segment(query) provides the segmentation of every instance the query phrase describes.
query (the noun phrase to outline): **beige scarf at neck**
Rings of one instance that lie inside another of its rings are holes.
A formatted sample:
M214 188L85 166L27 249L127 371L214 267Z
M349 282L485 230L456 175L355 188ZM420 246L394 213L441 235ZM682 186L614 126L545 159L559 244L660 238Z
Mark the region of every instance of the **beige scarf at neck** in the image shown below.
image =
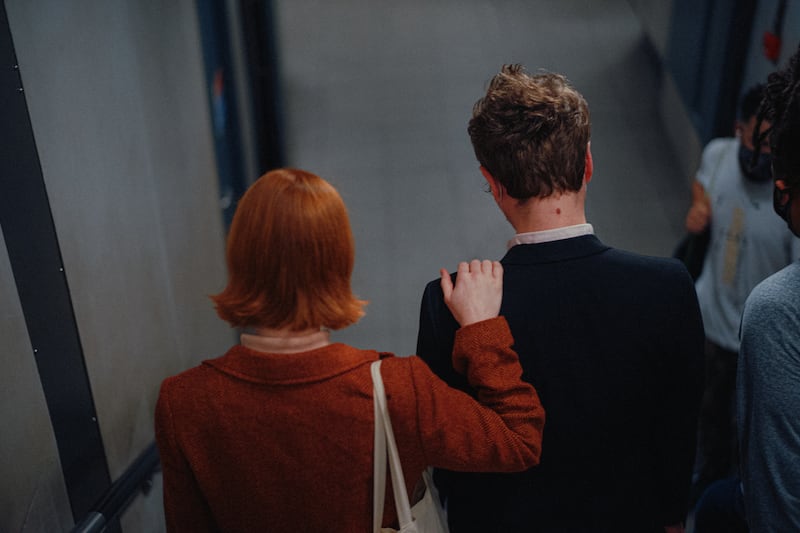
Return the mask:
M296 353L309 351L324 347L330 344L330 332L326 330L315 330L293 331L283 329L279 330L264 328L260 328L242 333L240 337L241 344L247 348L264 353Z

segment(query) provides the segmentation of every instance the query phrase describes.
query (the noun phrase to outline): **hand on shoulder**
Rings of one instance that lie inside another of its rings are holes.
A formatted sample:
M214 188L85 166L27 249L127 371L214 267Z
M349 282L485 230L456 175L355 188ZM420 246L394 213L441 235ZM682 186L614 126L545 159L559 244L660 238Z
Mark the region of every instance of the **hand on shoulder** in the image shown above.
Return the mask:
M444 301L457 321L462 327L470 324L497 317L499 313L502 297L503 267L498 261L482 260L474 260L469 263L463 262L459 263L457 271L456 280L454 285L448 272L444 269L440 270Z

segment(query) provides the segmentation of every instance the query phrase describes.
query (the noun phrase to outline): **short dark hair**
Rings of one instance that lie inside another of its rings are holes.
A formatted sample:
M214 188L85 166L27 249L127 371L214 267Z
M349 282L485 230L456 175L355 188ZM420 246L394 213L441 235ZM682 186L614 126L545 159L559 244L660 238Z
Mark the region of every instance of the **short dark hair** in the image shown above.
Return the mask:
M519 64L503 66L501 72L493 77L485 95L475 103L468 130L477 159L503 186L511 197L522 200L532 197L547 197L555 193L580 190L583 184L587 146L590 136L590 121L588 105L582 95L573 88L564 76L552 73L530 75Z
M758 132L763 120L771 124L771 128L761 134L759 141L769 134L773 163L774 177L795 186L800 184L800 46L784 68L770 74L767 81L764 98L758 112L756 132Z
M740 102L739 119L745 122L756 115L765 93L765 85L760 83L753 86L745 92Z

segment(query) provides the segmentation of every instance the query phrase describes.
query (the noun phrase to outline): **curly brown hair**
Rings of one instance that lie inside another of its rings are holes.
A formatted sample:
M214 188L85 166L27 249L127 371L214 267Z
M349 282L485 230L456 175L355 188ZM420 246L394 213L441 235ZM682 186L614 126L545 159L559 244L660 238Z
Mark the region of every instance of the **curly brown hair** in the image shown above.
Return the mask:
M755 146L759 147L763 139L768 135L773 159L774 178L783 179L793 186L800 185L800 47L791 58L785 68L769 74L764 96L759 109L755 131ZM758 135L762 121L770 123L771 127Z
M490 81L486 95L475 103L468 130L477 159L504 187L511 197L522 200L532 197L547 197L555 193L580 190L583 184L586 151L590 136L590 119L588 106L584 98L572 87L564 76L553 73L530 75L521 64L507 65Z

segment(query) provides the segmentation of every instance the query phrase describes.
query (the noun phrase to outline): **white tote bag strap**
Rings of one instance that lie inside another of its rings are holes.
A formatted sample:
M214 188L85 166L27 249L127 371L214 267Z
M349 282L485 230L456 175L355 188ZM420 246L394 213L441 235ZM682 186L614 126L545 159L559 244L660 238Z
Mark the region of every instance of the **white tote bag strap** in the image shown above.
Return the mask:
M375 436L375 456L374 509L373 522L379 528L374 531L379 531L380 522L383 512L383 504L385 488L385 467L386 447L388 452L394 498L401 532L412 532L416 531L411 511L400 460L388 411L383 383L380 371L380 360L371 364L371 372L373 383L373 392L376 415L375 420L376 431ZM382 446L383 450L379 450L378 426L382 426L385 434L385 440ZM378 494L380 494L380 507L378 508ZM379 479L380 471L384 472ZM379 471L378 463L382 464ZM381 456L377 454L382 451Z
M386 476L386 437L383 420L380 407L375 390L375 386L373 386L374 408L374 461L373 508L373 533L380 533L382 521L385 498ZM378 368L378 373L379 377L380 360L372 363L372 369Z

